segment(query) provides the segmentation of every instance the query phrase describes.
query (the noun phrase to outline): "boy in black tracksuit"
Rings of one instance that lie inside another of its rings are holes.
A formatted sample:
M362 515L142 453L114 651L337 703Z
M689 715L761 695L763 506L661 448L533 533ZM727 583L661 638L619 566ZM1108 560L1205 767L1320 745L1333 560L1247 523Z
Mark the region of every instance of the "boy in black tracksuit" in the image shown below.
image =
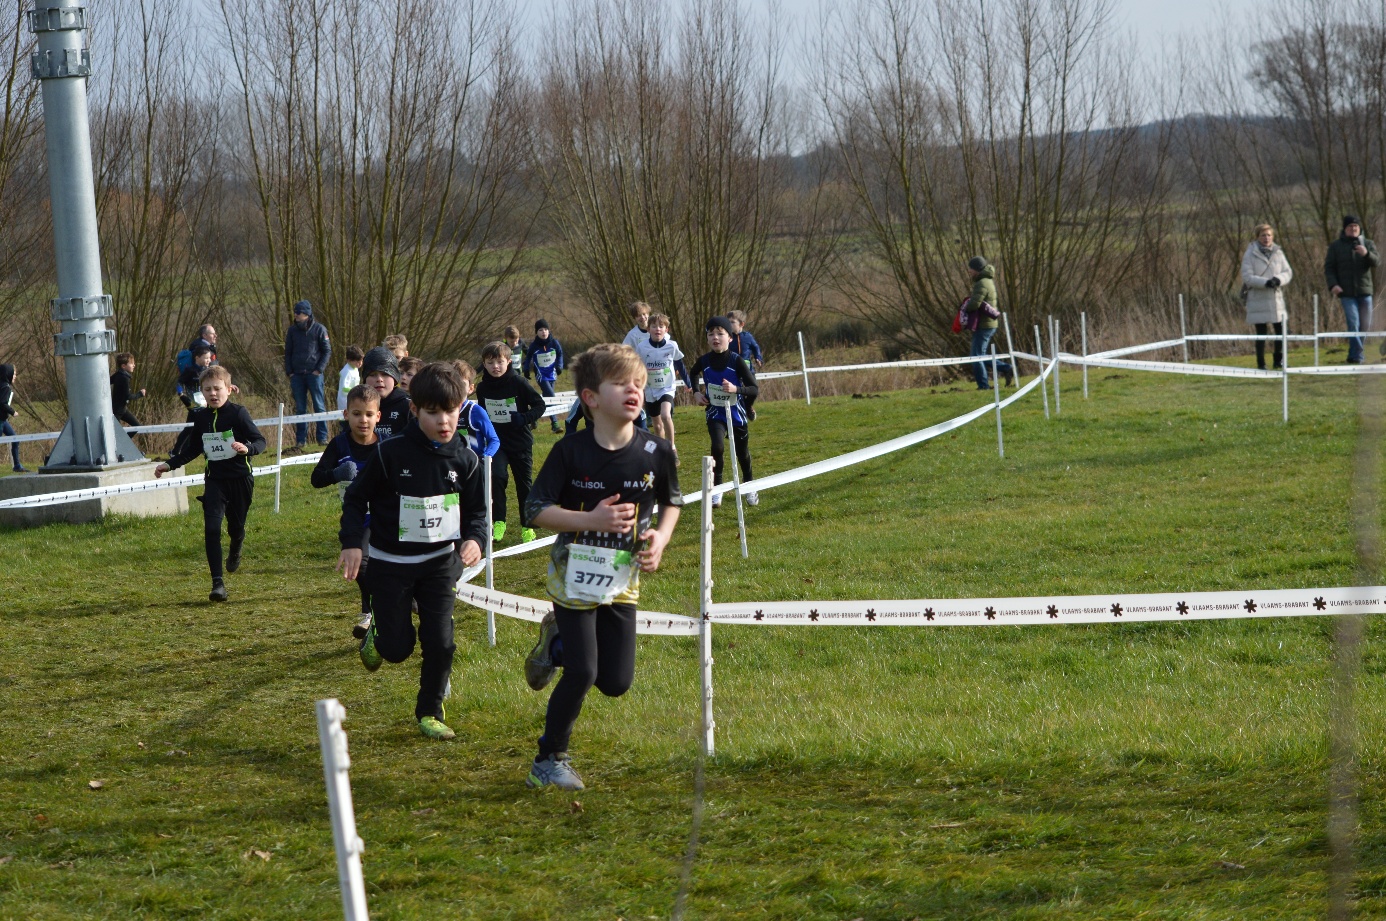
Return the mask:
M370 349L364 357L360 373L363 384L374 389L380 394L379 415L375 428L376 437L382 441L402 433L411 418L409 394L399 386L401 374L397 360L390 349L382 346Z
M223 366L212 366L203 373L198 387L208 406L191 409L188 416L190 427L186 429L173 455L154 469L156 478L187 463L202 454L207 454L204 495L199 498L203 505L205 549L213 585L209 600L224 601L229 597L224 584L221 551L221 526L224 515L231 543L225 566L225 571L234 573L239 568L248 512L253 496L253 474L248 458L264 451L266 442L244 406L228 402L232 376Z
M698 359L691 371L692 378L702 383L694 398L697 403L706 407L706 418L714 461L714 484L723 483L724 459L724 440L729 426L734 434L736 454L743 481L753 479L749 442L747 402L758 394L758 386L750 362L730 350L733 326L724 316L710 318L706 325L707 338L711 350ZM732 405L725 407L712 405L708 387L715 387L733 396ZM745 494L746 503L753 506L758 504L758 496L754 491ZM721 506L721 493L712 497L712 506Z
M460 376L449 363L426 364L411 382L414 418L398 436L378 443L373 454L345 492L339 537L342 550L338 566L348 580L357 576L362 558L362 541L370 515L371 598L373 618L360 647L360 658L369 672L378 669L382 661L402 662L412 654L417 639L423 654L415 713L421 732L430 739L447 740L456 736L445 723L444 700L454 654L453 615L455 588L465 566L479 562L485 537L485 501L480 463L458 430L458 416L466 394ZM411 601L417 603L419 624L416 632L411 615Z
M523 514L531 485L533 436L529 426L543 416L545 401L511 366L512 351L505 343L496 341L484 346L482 353L484 372L475 388L477 401L488 413L500 441L500 450L494 455L492 463L492 488L493 540L502 540L506 529L506 501L507 467L514 476L518 509ZM526 542L536 538L533 529L524 526L520 537Z
M363 468L374 453L378 440L375 429L379 414L380 397L377 390L359 383L348 391L344 413L346 430L337 435L325 448L309 479L314 489L337 485L343 497L348 485ZM361 546L363 553L361 568L356 579L361 599L360 614L353 629L353 635L358 640L364 638L371 619L370 594L368 590L365 570L368 561L369 523L368 519Z
M16 375L16 370L13 364L0 364L0 435L13 436L17 434L9 420L13 416L18 414L18 410L13 406L14 394L13 385ZM18 442L11 442L10 446L14 472L27 472L21 462Z
M140 421L128 410L128 405L131 401L145 397L146 393L145 389L134 390L132 386L133 373L136 366L135 358L131 353L123 352L116 355L117 370L110 378L113 414L123 423L130 426L140 426Z

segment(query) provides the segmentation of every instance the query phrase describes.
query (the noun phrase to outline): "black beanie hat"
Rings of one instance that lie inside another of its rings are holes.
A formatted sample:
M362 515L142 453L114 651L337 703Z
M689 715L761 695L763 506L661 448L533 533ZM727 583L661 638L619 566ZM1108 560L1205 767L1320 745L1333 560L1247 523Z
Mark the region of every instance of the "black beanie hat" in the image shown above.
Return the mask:
M398 383L402 379L398 363L392 351L382 346L378 346L369 350L364 357L360 373L363 380L369 374L378 372L386 374L391 377Z
M981 256L974 256L968 261L967 266L970 270L977 272L981 272L986 268L988 264L985 258Z
M305 315L309 317L313 317L313 309L311 303L307 300L301 300L293 306L293 314L298 315Z
M537 320L534 325L534 329L536 333L542 329L550 329L549 325L546 320L541 318Z
M720 316L714 316L708 320L705 326L705 332L709 332L716 328L722 329L730 335L735 335L730 322L726 317Z
M1361 221L1357 216L1349 214L1343 216L1342 223L1343 229L1352 224L1356 224L1361 226Z

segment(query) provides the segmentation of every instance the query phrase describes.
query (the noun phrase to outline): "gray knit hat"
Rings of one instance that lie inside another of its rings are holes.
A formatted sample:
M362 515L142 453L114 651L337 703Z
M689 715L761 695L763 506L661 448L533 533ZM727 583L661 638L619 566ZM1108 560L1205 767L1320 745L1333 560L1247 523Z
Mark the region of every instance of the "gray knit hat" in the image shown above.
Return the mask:
M972 271L981 273L988 265L987 260L981 256L974 256L967 262L967 267Z
M392 351L382 346L378 346L369 350L364 357L360 373L363 380L370 374L378 372L386 374L394 379L397 383L402 379L398 363Z

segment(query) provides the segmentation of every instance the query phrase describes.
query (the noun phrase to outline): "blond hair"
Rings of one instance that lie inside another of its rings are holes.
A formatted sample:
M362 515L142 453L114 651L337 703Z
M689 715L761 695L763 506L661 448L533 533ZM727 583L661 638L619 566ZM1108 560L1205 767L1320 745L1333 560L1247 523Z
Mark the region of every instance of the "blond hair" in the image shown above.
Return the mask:
M726 313L727 319L741 323L744 327L747 317L744 311L738 310L731 310Z
M661 313L657 313L650 316L647 323L648 328L657 324L671 330L672 326L669 316Z
M628 312L632 318L636 317L643 311L647 314L651 312L651 308L649 304L640 300L638 300L631 303L628 307Z
M499 357L509 360L513 353L511 348L507 343L500 341L493 341L484 346L481 353L483 362L488 359Z
M1270 231L1274 235L1275 231L1272 225L1265 223L1257 225L1254 231L1254 236L1259 238L1259 237L1263 231Z
M225 367L221 365L210 365L204 371L200 373L198 380L199 388L203 382L209 380L222 380L229 386L231 384L232 378L230 371Z
M408 356L408 338L401 334L394 334L385 337L382 343L383 346L393 352L397 360Z
M643 361L633 348L623 344L605 343L594 346L581 354L570 366L579 400L584 391L597 391L603 383L612 381L621 383L634 380L643 388L647 379L647 370ZM584 415L589 412L584 400L583 405Z

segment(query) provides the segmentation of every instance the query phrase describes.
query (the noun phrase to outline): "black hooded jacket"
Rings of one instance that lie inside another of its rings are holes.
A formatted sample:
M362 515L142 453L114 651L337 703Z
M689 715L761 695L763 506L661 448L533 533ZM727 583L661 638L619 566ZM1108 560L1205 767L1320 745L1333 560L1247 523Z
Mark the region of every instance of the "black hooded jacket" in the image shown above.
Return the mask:
M390 393L379 401L379 417L375 430L378 439L383 440L402 434L411 419L410 402L407 392L397 385Z
M480 462L466 443L465 434L460 431L446 444L434 445L414 420L397 437L377 442L376 450L348 487L344 496L339 538L343 549L360 548L366 527L366 514L370 513L370 546L373 559L381 552L398 557L426 559L447 548L472 539L484 547L486 506ZM433 543L400 541L400 496L423 498L449 495L457 494L460 506L460 539Z
M14 397L13 384L15 369L12 364L5 363L0 365L0 423L7 421L12 415L17 415L18 411L12 406Z
M509 451L532 449L533 439L529 426L543 416L546 406L545 401L533 387L520 376L513 366L498 379L483 371L475 386L475 399L488 413L504 450ZM510 406L510 420L506 422L497 420L497 411L503 403Z
M229 402L217 408L199 407L191 409L188 415L189 428L184 429L167 463L170 469L177 469L204 453L203 435L215 432L232 432L235 440L244 444L249 449L247 454L239 454L226 460L214 461L209 460L206 466L206 478L212 480L226 480L253 476L249 458L265 451L266 441L244 406Z

